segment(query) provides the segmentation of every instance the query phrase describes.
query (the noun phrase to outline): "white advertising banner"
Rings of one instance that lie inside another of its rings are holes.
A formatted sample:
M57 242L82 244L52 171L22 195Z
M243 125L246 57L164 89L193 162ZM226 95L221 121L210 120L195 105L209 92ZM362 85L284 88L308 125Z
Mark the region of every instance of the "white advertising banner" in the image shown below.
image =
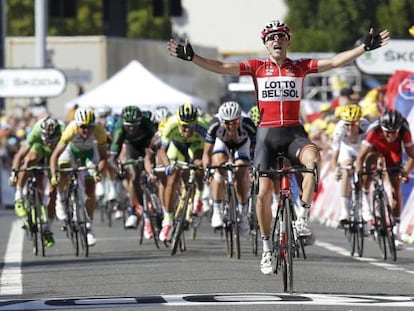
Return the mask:
M403 70L414 71L414 40L390 40L388 44L381 48L371 51L366 52L356 60L357 67L362 71L368 74L386 74L384 75L392 74L397 70Z
M0 97L54 97L62 94L66 86L66 79L63 73L57 69L49 68L44 69L8 69L0 70Z

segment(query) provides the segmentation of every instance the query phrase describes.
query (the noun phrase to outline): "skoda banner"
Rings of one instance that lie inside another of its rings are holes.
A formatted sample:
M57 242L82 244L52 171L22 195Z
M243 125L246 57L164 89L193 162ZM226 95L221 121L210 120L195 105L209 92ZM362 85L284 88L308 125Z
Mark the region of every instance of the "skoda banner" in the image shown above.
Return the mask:
M397 70L408 70L412 71L414 68L414 40L390 40L388 44L381 48L371 51L366 52L356 60L357 67L363 72L369 74L380 74L391 75Z
M66 79L64 75L61 71L52 68L38 69L37 68L29 69L8 69L0 70L0 97L54 97L62 94L66 86Z

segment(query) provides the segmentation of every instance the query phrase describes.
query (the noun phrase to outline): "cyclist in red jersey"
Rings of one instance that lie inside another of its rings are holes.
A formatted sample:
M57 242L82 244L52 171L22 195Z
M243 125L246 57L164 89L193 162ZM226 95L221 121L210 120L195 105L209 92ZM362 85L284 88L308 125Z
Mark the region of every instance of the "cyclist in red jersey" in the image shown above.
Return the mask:
M387 168L395 169L388 174L390 182L392 198L391 208L395 222L394 230L395 244L397 249L403 249L404 245L401 239L399 229L402 201L402 194L400 185L402 180L411 169L412 163L414 159L414 145L407 120L396 110L387 110L379 119L371 125L364 140L363 140L356 162L356 171L361 172L363 167L372 168L376 165L379 156L383 157ZM370 189L371 178L368 176L362 176L362 182L363 196L368 197L368 189ZM409 158L405 165L403 175L401 173L403 146Z
M311 169L316 161L319 166L320 156L318 148L309 140L300 120L299 112L302 95L303 78L310 73L323 72L350 63L366 51L378 48L386 44L390 38L389 32L385 30L376 35L371 28L364 43L350 50L338 54L330 58L320 59L308 59L292 60L287 57L287 50L290 44L291 32L287 24L279 20L274 20L267 24L261 32L261 38L269 54L268 58L264 60L254 59L233 63L205 58L195 53L188 39L182 44L172 39L168 42L169 54L187 61L192 61L200 67L212 72L234 76L247 75L252 77L255 85L260 115L260 121L257 132L256 147L254 158L254 165L263 169L267 169L275 165L277 152L281 151L294 163L299 163ZM263 242L263 251L261 263L261 271L265 274L273 274L272 263L271 242L269 238L272 217L271 210L272 194L274 189L273 180L267 177L261 177L256 209ZM310 174L304 174L302 186L302 204L305 208L301 214L302 221L298 226L301 235L311 235L310 229L307 224L308 211L314 196L314 176Z

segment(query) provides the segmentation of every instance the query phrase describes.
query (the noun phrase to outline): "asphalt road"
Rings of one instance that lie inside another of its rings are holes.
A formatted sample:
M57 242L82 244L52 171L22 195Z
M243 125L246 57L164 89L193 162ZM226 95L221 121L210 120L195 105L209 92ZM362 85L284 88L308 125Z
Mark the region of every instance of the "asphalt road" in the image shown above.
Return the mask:
M171 257L170 250L163 245L158 250L152 241L146 240L139 246L136 230L127 230L117 221L111 229L96 218L94 225L97 241L88 258L75 256L71 245L57 221L53 226L56 239L56 246L46 250L46 257L33 256L30 242L24 238L24 233L12 210L0 210L0 253L1 259L0 310L138 310L272 310L375 310L386 308L390 310L414 309L414 249L412 245L399 252L397 262L382 260L377 246L371 238L366 240L363 258L350 257L347 243L342 231L312 223L316 241L314 245L306 247L307 259L300 258L294 260L294 283L295 293L291 295L283 293L281 275L262 275L259 268L260 258L253 255L250 240L242 240L242 255L240 260L227 258L224 249L224 243L218 233L214 233L205 217L195 240L187 239L187 250Z

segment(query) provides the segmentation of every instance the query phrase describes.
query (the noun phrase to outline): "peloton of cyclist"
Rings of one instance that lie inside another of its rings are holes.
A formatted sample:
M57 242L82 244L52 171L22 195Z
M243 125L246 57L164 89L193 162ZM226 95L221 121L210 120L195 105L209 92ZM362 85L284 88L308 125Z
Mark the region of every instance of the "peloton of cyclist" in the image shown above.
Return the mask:
M410 159L406 164L402 177L401 173L403 146L409 158L414 160L414 146L408 122L397 110L386 110L381 117L370 126L366 136L362 143L356 162L356 169L358 173L362 172L364 167L368 169L375 168L378 157L383 157L387 168L393 170L388 173L390 182L392 198L391 203L391 207L395 224L393 228L396 248L400 250L404 248L404 244L401 240L400 231L400 218L402 203L402 194L400 185L403 176L405 178L406 172L410 172ZM370 184L371 180L370 176L362 175L361 180L363 189L370 189Z
M242 111L240 106L237 102L231 101L223 103L219 108L218 113L210 122L205 141L203 156L203 166L207 169L210 165L215 166L221 165L230 161L237 165L250 165L250 156L253 152L255 144L256 127L250 118L242 116ZM247 203L249 191L249 183L248 176L249 168L246 166L235 168L235 186L238 205L238 211L241 216L240 231L241 235L247 237L249 234L249 225L247 217ZM224 189L223 183L225 171L216 169L211 180L211 194L213 201L213 212L211 222L211 226L215 228L223 226L223 218L222 211L223 207Z
M136 165L129 165L125 167L126 178L128 186L127 187L131 203L131 207L129 212L129 216L125 224L125 228L133 228L137 227L138 217L137 213L142 214L141 207L143 203L143 198L140 180L141 173L143 169L149 174L152 169L152 163L151 159L152 151L155 147L155 136L156 130L153 123L147 117L143 116L141 110L136 106L127 106L122 109L121 115L116 124L112 134L112 142L110 148L110 163L116 166L116 158L119 158L120 162L124 163L128 160L133 160L143 156L144 162L143 168ZM145 219L144 237L148 239L152 238L153 234L149 220Z
M89 246L96 245L96 238L92 228L92 224L96 202L95 187L95 182L100 180L99 174L102 173L107 165L107 142L105 130L102 126L97 124L93 109L78 108L74 115L74 120L68 124L50 158L51 182L52 185L57 185L56 211L56 215L59 220L65 220L67 216L65 208L65 202L68 194L69 178L68 174L64 173L58 173L58 168L67 168L86 165L87 167L91 163L98 163L97 171L93 172L87 171L84 172L85 196L85 204L89 220L87 224L87 241Z
M199 116L196 108L191 103L185 103L178 108L176 115L170 117L162 131L162 135L161 146L159 150L159 158L161 162L166 168L167 181L165 189L164 199L165 205L164 217L161 231L159 237L160 241L167 241L171 239L174 205L177 199L176 193L180 183L181 170L174 167L172 162L176 160L190 162L196 165L202 166L202 157L207 127L207 122ZM200 214L202 207L201 197L203 188L203 174L197 174L197 189L194 198L194 209L195 213Z
M343 107L340 116L341 120L337 123L333 134L332 147L333 152L331 162L331 167L336 170L335 174L338 179L341 179L340 187L341 191L340 211L339 221L340 225L348 224L349 220L350 181L349 177L352 172L340 168L342 167L349 166L357 157L360 145L366 134L369 125L369 121L361 117L362 113L361 107L356 104L350 104ZM370 212L366 193L363 199L363 219L366 221L370 220Z
M170 55L193 62L200 67L209 71L221 74L227 74L235 76L250 75L253 79L256 90L260 115L260 122L257 132L254 165L263 169L268 169L275 165L277 153L281 151L294 164L300 164L311 170L316 162L319 168L320 154L317 146L311 142L302 126L299 113L302 95L303 80L307 74L327 71L348 64L367 51L373 50L386 44L390 37L389 32L385 30L378 34L374 34L374 29L370 30L364 43L350 50L338 54L330 58L320 59L306 59L292 60L287 57L287 52L291 39L291 30L285 22L278 20L267 23L259 35L270 56L265 60L253 59L230 63L203 57L195 53L187 38L184 45L172 39L167 44ZM257 196L256 211L263 242L263 250L261 264L261 271L265 274L273 274L273 267L272 247L270 236L272 218L271 207L272 195L274 188L274 181L270 178L262 176L259 183L259 192ZM308 236L312 233L308 225L308 211L313 201L315 176L311 174L304 174L302 186L302 208L297 225L299 234Z
M23 190L28 176L28 172L20 172L17 176L14 170L28 168L37 165L43 165L48 166L50 157L60 138L65 127L64 123L51 116L41 119L34 125L32 130L13 159L11 175L9 179L9 185L16 186L15 199L15 212L18 217L25 217L27 212L24 206L23 199ZM50 247L54 246L55 242L51 229L51 225L55 216L56 187L52 186L49 189L47 205L48 217L47 223L44 229L45 246ZM40 182L40 193L44 195L44 183Z

